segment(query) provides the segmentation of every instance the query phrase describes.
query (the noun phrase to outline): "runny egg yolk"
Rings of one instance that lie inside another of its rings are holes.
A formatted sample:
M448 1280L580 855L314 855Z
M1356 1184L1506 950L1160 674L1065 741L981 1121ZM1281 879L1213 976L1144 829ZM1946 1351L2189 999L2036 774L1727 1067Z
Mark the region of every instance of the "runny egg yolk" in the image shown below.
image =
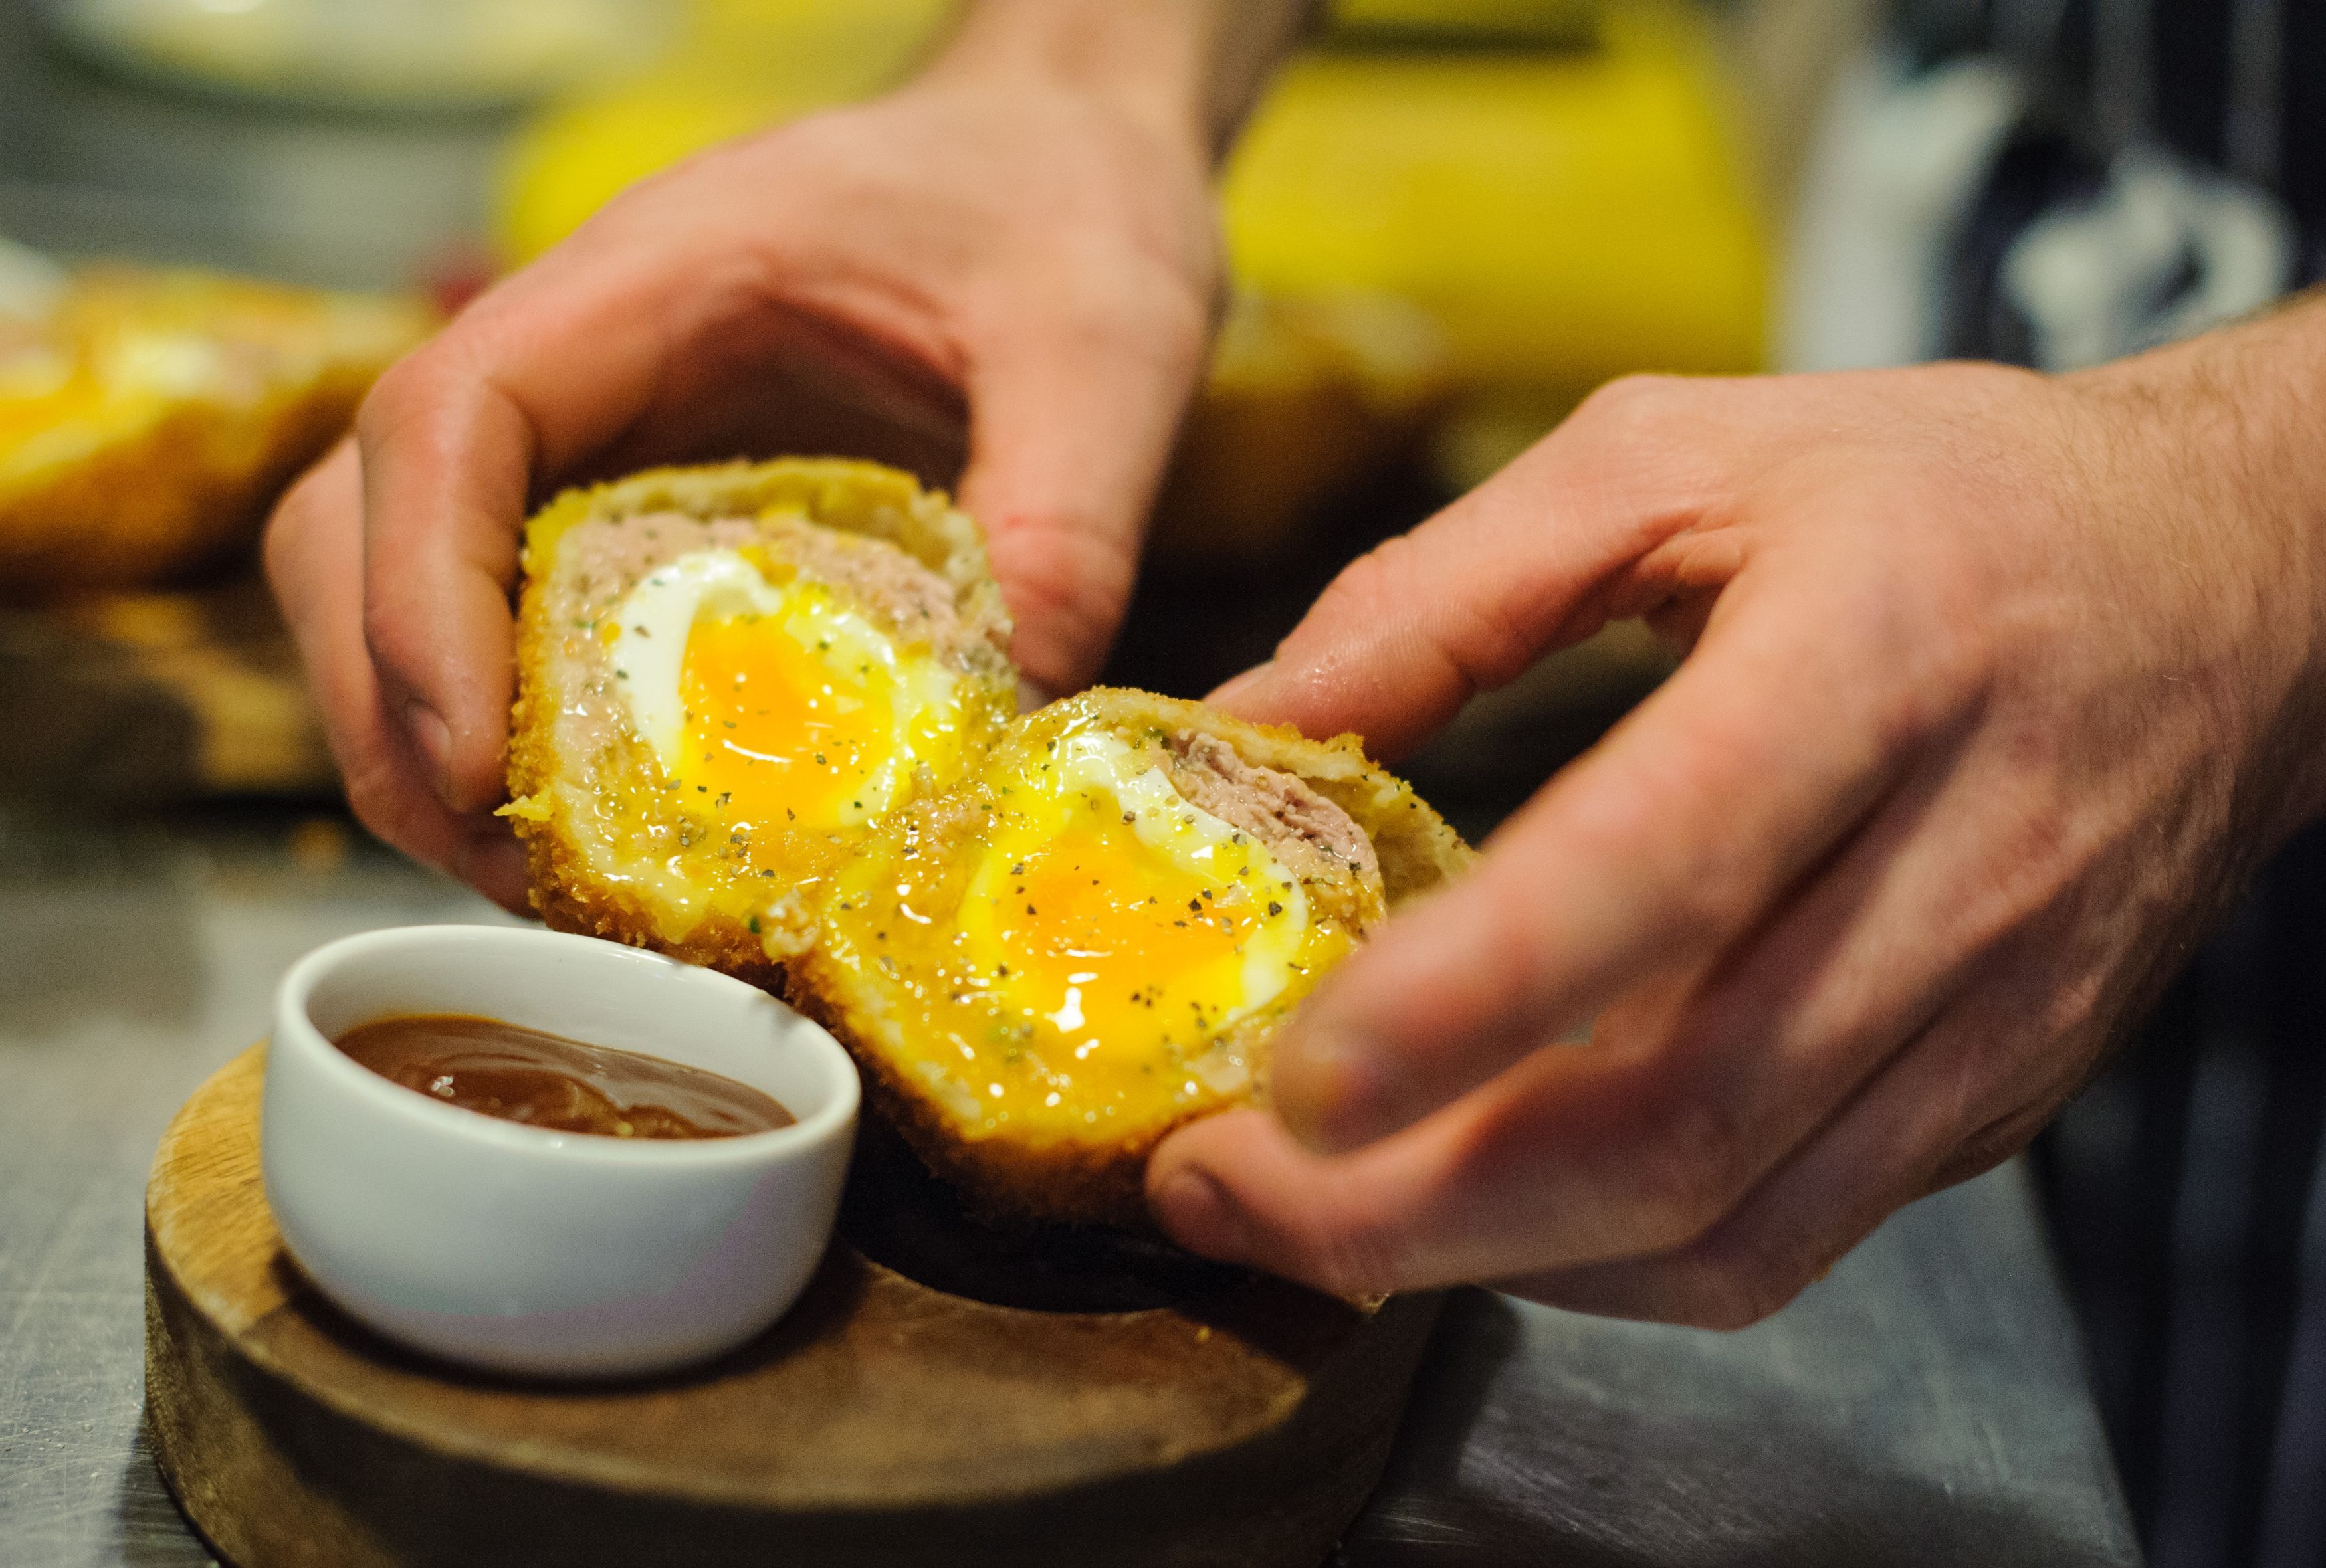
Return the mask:
M1012 793L1021 803L991 840L964 899L960 923L971 950L992 955L990 986L1026 1022L1035 1051L1056 1073L1108 1090L1127 1089L1157 1068L1156 1052L1195 1052L1233 1023L1286 995L1346 950L1347 933L1314 928L1303 888L1257 840L1186 802L1158 767L1138 767L1121 740L1088 732L1070 738L1028 789Z
M994 931L1000 949L1019 955L1008 988L1081 1054L1107 1039L1121 1040L1183 1022L1190 1037L1203 1034L1226 1011L1247 1000L1242 985L1242 949L1266 914L1236 887L1215 889L1157 857L1128 828L1080 822L1028 858L1026 872L1000 900ZM1167 998L1181 1003L1177 1009L1158 1010Z
M693 552L656 570L632 589L607 632L616 674L637 734L653 748L688 806L712 809L736 830L823 830L862 825L891 806L918 765L948 765L960 749L960 678L926 652L902 649L876 625L823 584L793 577L772 582L749 552L715 550Z
M681 782L720 801L738 822L785 822L824 829L860 821L867 814L867 794L884 808L893 783L885 765L894 729L890 682L840 673L772 617L747 615L696 622L684 653L679 690L685 714L679 775Z

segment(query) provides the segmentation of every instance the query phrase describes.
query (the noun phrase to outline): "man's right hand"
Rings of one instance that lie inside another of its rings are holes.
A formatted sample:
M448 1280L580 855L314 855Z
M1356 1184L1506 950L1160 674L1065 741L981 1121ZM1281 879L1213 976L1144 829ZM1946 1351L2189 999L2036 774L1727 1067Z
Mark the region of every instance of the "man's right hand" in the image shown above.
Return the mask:
M1611 617L1646 614L1693 650L1664 686L1507 821L1468 877L1407 907L1323 982L1271 1039L1274 1109L1197 1119L1160 1145L1148 1174L1158 1217L1185 1246L1339 1291L1389 1291L1476 1279L1565 1307L1726 1327L1781 1306L1899 1206L2005 1158L2084 1082L2183 959L2244 871L2326 803L2326 467L2319 450L2326 306L2314 305L2140 358L2057 380L1984 365L1826 376L1617 383L1480 488L1346 571L1267 663L1214 696L1235 710L1321 735L1353 729L1390 756L1412 747L1471 697Z

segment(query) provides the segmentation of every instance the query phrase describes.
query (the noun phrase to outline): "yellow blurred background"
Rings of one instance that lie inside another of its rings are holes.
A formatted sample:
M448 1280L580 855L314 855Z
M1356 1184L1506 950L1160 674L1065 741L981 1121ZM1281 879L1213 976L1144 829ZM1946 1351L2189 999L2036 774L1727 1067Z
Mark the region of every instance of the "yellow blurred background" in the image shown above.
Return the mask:
M1474 483L1602 380L1633 370L1722 372L1756 369L1763 358L1769 233L1709 13L1681 0L1343 0L1317 41L1279 76L1226 165L1221 193L1235 285L1266 302L1292 302L1297 325L1262 309L1223 340L1218 390L1245 400L1298 379L1354 379L1383 410L1405 408L1422 388L1417 340L1435 330L1438 377L1452 395L1437 455L1452 484ZM629 182L745 130L866 96L907 75L953 13L945 0L690 0L666 56L631 79L550 105L516 135L500 169L496 242L511 263L537 256Z

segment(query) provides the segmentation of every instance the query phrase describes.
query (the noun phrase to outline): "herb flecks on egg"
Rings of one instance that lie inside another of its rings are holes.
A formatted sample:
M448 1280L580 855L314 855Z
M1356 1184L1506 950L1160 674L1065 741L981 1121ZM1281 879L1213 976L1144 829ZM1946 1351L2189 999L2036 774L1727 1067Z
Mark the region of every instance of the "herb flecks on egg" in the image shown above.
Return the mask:
M1146 1151L1175 1125L1263 1095L1269 1037L1289 1012L1388 912L1389 886L1368 834L1342 805L1271 759L1306 764L1365 810L1406 792L1345 742L1325 746L1143 693L1097 691L1021 718L955 788L900 808L836 875L815 949L802 960L802 991L868 1067L876 1095L926 1159L990 1211L1022 1216L1132 1223L1144 1211L1137 1183ZM1398 863L1400 891L1438 877L1466 852L1433 813ZM1219 733L1249 741L1258 762L1239 754Z
M656 471L563 497L528 524L519 642L520 691L513 719L509 812L527 844L536 906L552 924L645 945L766 981L810 939L816 889L881 814L916 792L944 787L991 742L1016 705L1006 618L973 524L904 473L838 459L783 459L772 463Z

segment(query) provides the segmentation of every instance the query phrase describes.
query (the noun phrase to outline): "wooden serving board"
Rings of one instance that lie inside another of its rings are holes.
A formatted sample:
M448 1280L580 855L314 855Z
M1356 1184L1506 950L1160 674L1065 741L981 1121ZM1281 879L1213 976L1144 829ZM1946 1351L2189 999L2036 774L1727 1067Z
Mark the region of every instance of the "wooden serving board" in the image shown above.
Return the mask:
M1171 1304L1112 1311L1037 1310L935 1289L839 1240L788 1317L743 1350L691 1374L614 1385L545 1385L498 1379L435 1363L377 1339L322 1301L286 1257L263 1193L257 1134L264 1046L222 1068L180 1111L158 1148L147 1194L147 1422L160 1467L194 1525L238 1568L406 1568L425 1563L561 1564L1318 1564L1375 1481L1438 1302L1413 1296L1362 1308L1253 1276L1155 1257L1090 1262L1087 1242L977 1238L908 1192L910 1181L879 1146L861 1155L845 1233L955 1286L1020 1252L1007 1276L1054 1306L1162 1293Z

